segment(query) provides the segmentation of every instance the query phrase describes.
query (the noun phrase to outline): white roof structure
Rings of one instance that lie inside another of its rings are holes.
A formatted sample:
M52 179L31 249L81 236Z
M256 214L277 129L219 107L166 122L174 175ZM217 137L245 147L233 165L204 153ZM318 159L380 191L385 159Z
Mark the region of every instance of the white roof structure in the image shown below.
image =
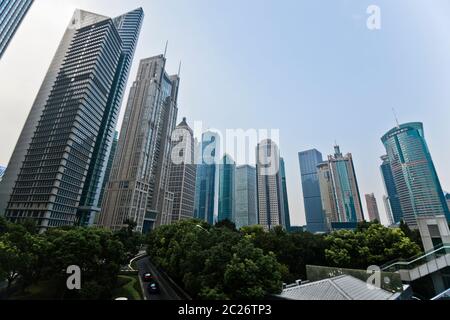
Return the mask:
M282 293L276 297L288 300L395 300L400 297L401 293L394 293L381 289L372 289L363 281L348 275L341 275L341 276L301 285L296 286L284 289Z

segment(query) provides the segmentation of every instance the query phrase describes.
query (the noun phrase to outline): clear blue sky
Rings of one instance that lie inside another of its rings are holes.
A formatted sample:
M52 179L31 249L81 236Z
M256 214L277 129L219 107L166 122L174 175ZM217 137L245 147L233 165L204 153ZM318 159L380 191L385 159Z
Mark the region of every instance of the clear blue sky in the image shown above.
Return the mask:
M168 72L176 73L179 61L183 61L181 90L179 98L179 118L187 115L188 121L203 120L206 126L220 129L279 128L281 132L281 152L286 161L289 196L292 220L297 224L305 223L297 151L315 147L325 155L331 153L336 140L344 152L353 152L361 194L375 192L380 209L384 212L381 198L384 192L379 171L379 157L385 152L379 138L395 124L391 109L395 107L401 122L423 121L428 142L444 189L450 189L449 147L450 87L450 2L446 0L307 0L226 0L63 0L36 0L26 19L0 63L0 133L1 137L0 164L7 163L33 100L60 39L75 7L111 16L143 6L146 16L133 70L130 80L134 79L138 59L162 53L166 40L169 40L168 59ZM371 3L380 6L382 15L382 30L370 32L366 27L366 9Z

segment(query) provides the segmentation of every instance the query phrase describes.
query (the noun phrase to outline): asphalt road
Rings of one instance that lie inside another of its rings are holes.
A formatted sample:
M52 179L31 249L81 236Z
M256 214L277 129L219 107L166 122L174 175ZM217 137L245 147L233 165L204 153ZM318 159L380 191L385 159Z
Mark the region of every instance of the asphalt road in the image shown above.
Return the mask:
M170 282L163 278L156 268L150 261L148 257L145 257L141 259L136 261L138 268L139 272L139 276L143 285L145 293L147 300L183 300L177 293L173 288ZM143 282L142 278L145 273L151 273L159 285L160 289L160 294L149 294L147 287L148 283Z

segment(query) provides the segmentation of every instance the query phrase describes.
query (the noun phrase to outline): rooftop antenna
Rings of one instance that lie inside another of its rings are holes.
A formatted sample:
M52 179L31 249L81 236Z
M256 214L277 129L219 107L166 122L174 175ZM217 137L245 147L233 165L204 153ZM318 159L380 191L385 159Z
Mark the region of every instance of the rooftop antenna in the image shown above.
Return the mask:
M181 71L182 61L180 60L178 72L178 77L180 77Z
M398 128L399 126L400 128L400 126L397 114L395 109L393 106L392 111Z
M168 46L168 39L166 42L164 54L164 59L166 57Z

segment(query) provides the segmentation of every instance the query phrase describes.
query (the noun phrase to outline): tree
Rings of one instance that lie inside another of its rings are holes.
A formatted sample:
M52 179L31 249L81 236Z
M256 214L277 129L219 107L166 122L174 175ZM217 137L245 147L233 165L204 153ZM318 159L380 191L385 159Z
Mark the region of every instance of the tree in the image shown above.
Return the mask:
M262 299L269 294L277 294L281 292L282 284L282 265L278 263L274 254L272 253L265 255L263 250L254 247L250 240L246 239L242 239L237 245L233 247L233 256L231 260L226 266L224 276L224 291L230 299L238 300L242 299L246 300L253 299Z
M123 223L128 226L114 233L114 237L122 243L124 247L126 253L124 256L124 263L134 257L139 253L139 250L144 241L144 238L141 233L135 231L137 224L132 220L127 220Z
M33 282L41 273L44 266L44 261L43 257L47 247L47 242L40 236L30 234L23 225L7 223L3 225L3 234L0 235L0 274L8 280L8 289L15 280L20 278L23 290Z
M347 231L345 230L333 233L326 237L327 245L325 252L327 261L329 265L338 267L360 269L365 269L371 265L382 265L390 261L403 258L407 259L420 253L420 247L404 234L402 230L387 228L379 224L372 224L366 229L361 229L354 231Z
M89 284L90 288L101 286L103 290L96 290L101 294L102 298L108 298L107 293L111 292L116 282L125 253L123 244L118 240L114 236L111 232L103 229L91 228L75 228L67 231L63 230L52 230L47 233L51 248L49 260L48 275L58 279L61 290L66 293L65 286L65 282L67 277L66 270L69 266L75 265L80 267L82 279L83 283ZM70 297L76 299L81 297L71 294ZM86 297L91 290L85 290Z
M288 233L279 226L267 233L261 226L242 227L241 231L245 237L249 238L256 247L262 249L265 254L273 253L276 257L278 261L286 267L283 276L284 282L293 282L298 279L306 279L306 265L322 265L326 262L324 253L325 249L325 242L323 236L313 234L306 232Z
M227 219L220 221L214 226L217 228L227 228L232 231L237 231L235 223Z
M194 298L203 299L231 299L237 297L260 298L281 288L281 274L283 270L273 254L265 254L262 250L255 248L249 239L244 238L243 234L235 231L231 228L218 226L211 227L197 220L191 220L180 222L172 225L159 227L148 236L148 252L153 262L163 269L176 281L181 284Z
M407 224L402 220L401 220L400 224L400 228L407 237L412 241L418 245L424 251L423 244L419 230L411 230Z

